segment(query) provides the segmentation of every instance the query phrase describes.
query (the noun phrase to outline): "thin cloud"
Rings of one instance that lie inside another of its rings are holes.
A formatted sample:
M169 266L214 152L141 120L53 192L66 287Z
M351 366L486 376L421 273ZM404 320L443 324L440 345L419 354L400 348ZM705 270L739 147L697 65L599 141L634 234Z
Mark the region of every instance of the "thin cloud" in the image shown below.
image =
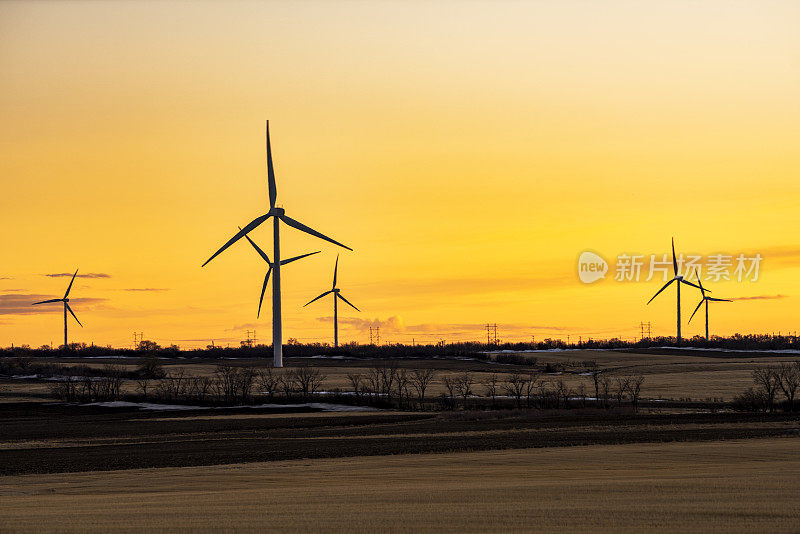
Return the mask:
M396 334L430 336L450 336L483 334L486 330L485 323L428 323L405 325L400 317L394 316L385 319L364 319L352 317L339 317L339 324L347 326L360 332L366 332L370 328L381 327L381 334ZM571 332L574 328L558 325L505 324L504 324L498 326L499 330L508 333L530 332L534 331ZM333 321L333 316L316 317L319 322L329 323Z
M730 299L736 301L755 300L774 300L787 298L787 295L778 294L776 295L762 295L743 297L738 297L732 298Z
M76 276L78 278L92 279L107 278L111 278L111 275L106 273L81 273ZM57 278L66 277L71 278L75 273L50 273L42 275L44 276L53 278Z
M0 277L0 280L12 280L15 278L11 277Z
M260 326L264 326L263 322L262 324L256 323L244 323L242 324L234 325L233 327L225 329L225 331L236 331L244 329L254 328Z
M123 291L134 292L160 292L172 290L169 288L124 288Z
M53 313L59 313L63 310L59 302L48 305L33 306L32 303L55 298L60 298L60 296L37 294L9 294L5 295L0 295L0 315L31 315ZM97 298L84 297L71 299L70 302L76 311L81 306L92 306L106 301L108 299L102 298Z

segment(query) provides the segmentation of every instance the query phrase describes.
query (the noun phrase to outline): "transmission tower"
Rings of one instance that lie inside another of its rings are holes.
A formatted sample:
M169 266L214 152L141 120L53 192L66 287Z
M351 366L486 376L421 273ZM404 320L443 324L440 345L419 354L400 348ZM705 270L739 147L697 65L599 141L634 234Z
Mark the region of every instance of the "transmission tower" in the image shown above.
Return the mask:
M646 322L640 322L640 339L645 339L645 338L649 339L652 337L651 332L651 324L650 322L644 323ZM645 337L645 333L646 331L646 335Z
M493 345L491 344L498 345L497 330L497 324L495 323L493 324L487 324L485 325L487 332L487 345Z
M251 348L256 345L256 331L254 330L246 330L247 338L246 342L247 346ZM251 335L252 333L252 337L251 339Z
M133 332L133 347L134 349L138 348L141 344L143 340L143 332Z
M380 343L380 328L381 327L378 326L374 327L369 327L370 331L370 345L379 345Z

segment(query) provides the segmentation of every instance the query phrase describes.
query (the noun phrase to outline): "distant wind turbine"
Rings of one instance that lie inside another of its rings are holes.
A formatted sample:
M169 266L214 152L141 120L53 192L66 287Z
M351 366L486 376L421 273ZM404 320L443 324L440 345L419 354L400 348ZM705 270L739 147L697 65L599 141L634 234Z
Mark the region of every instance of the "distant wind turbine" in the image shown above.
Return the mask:
M260 317L260 312L266 288L273 268L273 264L267 255L249 236L245 235L245 237L252 246L261 257L269 266L266 276L265 276L263 284L259 302L257 317ZM300 259L319 253L321 251L315 251L317 252L308 253L290 258L285 260L281 260L281 265L285 265ZM241 227L239 227L240 231Z
M267 213L258 217L253 220L237 233L207 260L203 265L204 266L226 249L273 216L273 255L274 259L272 266L274 271L273 286L273 341L274 367L282 367L282 340L280 267L283 263L280 259L280 241L279 236L280 230L279 221L283 222L289 226L352 251L352 249L316 231L285 215L285 209L276 207L277 191L271 152L271 147L269 131L269 121L266 121L266 152L270 208Z
M48 304L58 302L63 302L64 312L64 345L65 351L68 347L68 339L67 316L67 312L69 312L82 328L82 325L68 303L70 299L68 297L78 271L76 270L63 297L59 299L52 299L34 303L32 305Z
M677 281L677 343L679 344L681 340L681 316L680 295L681 283L700 289L700 287L684 279L684 276L678 274L678 265L675 252L674 242L674 238L672 238L672 253L674 277L667 282L647 303L648 305L662 292L671 284Z
M337 256L333 278L332 289L321 294L303 306L307 306L315 301L324 297L329 294L333 294L334 296L333 303L334 301L334 346L338 348L338 299L340 299L357 311L361 311L351 303L344 297L340 294L340 289L336 287L337 282L338 260L338 254Z
M703 288L700 278L699 273L696 273L700 290L701 290L702 298L692 314L688 322L690 323L692 319L703 303L705 303L705 336L707 341L709 338L709 330L708 307L708 301L723 302L732 302L732 300L715 298L710 297L705 294L707 290Z

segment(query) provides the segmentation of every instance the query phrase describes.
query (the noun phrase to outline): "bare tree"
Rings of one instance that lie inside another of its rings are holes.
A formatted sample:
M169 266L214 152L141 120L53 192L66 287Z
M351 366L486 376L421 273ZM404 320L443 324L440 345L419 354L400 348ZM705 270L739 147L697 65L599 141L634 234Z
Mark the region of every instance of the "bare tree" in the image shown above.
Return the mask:
M361 394L363 393L362 388L362 384L364 381L363 376L359 373L348 373L346 376L353 390L356 399L359 399Z
M569 400L571 396L572 391L567 384L563 379L564 378L559 378L556 382L555 393L557 405L565 408L569 408Z
M297 389L295 377L295 371L290 369L285 371L278 376L278 384L280 389L284 394L284 396L288 399Z
M772 412L774 407L774 398L779 386L780 381L775 367L771 366L755 369L752 374L754 382L756 385L762 392L766 401L766 409L770 412Z
M417 396L421 406L424 404L425 394L429 386L435 377L435 371L431 368L427 368L423 369L417 369L413 370L410 378L411 384L417 394Z
M796 393L800 384L800 362L793 362L795 364L781 363L777 370L777 374L778 384L788 403L788 408L790 412L794 412L794 401Z
M445 375L441 377L441 381L447 391L449 399L453 407L455 406L454 402L458 389L459 381L457 377Z
M524 388L526 400L527 407L532 407L534 401L536 396L536 389L539 382L538 373L534 371L530 371L527 376L524 384Z
M369 370L367 377L368 386L373 395L374 398L377 398L381 391L381 375L380 371L378 367L374 367Z
M403 404L403 397L408 397L409 377L407 370L404 368L398 370L395 375L395 379L396 389L398 396L399 407L402 408Z
M626 376L615 376L614 379L614 394L616 398L618 406L621 406L624 399L625 395L628 390L628 385L630 381L630 377Z
M498 389L500 382L497 373L493 373L482 380L481 383L484 387L486 392L486 395L491 398L493 408L496 404L496 398Z
M140 378L136 380L137 386L137 390L141 392L145 401L147 400L147 393L150 383L150 378Z
M582 381L581 381L578 386L576 390L576 394L581 400L581 407L586 409L588 395L587 388L586 384Z
M391 364L379 366L378 368L381 392L385 395L388 401L391 401L391 398L393 389L393 385L397 375L397 364L393 362Z
M526 389L526 385L528 381L526 377L518 373L513 373L505 377L503 385L504 390L511 396L516 399L517 408L521 408L521 399Z
M322 384L327 377L320 372L320 370L312 367L300 367L295 370L294 377L301 393L306 398L319 390Z
M469 372L465 370L457 379L457 391L459 395L463 398L463 404L466 409L468 397L473 394L472 387L475 383L474 376Z
M600 398L602 407L606 408L610 408L611 388L611 380L609 376L604 374L600 376L599 380L599 384Z
M268 395L268 400L273 402L275 394L278 390L280 385L280 378L278 374L274 372L271 367L268 367L259 371L257 379L260 390Z
M627 384L627 391L629 395L631 402L634 411L638 411L638 405L641 392L641 388L645 378L640 374L629 377Z

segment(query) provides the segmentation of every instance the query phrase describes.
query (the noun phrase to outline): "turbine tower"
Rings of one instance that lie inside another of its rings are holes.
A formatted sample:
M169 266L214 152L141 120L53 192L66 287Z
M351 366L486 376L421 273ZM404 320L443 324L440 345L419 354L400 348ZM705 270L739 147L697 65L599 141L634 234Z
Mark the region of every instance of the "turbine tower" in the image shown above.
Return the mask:
M703 303L705 303L705 334L706 340L709 340L709 330L708 307L708 301L723 302L733 302L728 299L713 298L705 295L706 291L703 287L700 278L699 273L696 272L697 277L700 290L701 290L702 298L701 300L690 317L688 323L690 323L692 319Z
M64 349L67 350L68 346L68 332L67 311L71 314L82 328L82 325L68 303L70 299L68 297L78 271L78 270L75 271L63 298L57 299L52 299L34 303L32 305L48 304L58 302L63 302L64 326Z
M249 236L245 235L245 237L252 246L261 257L269 266L266 276L265 276L263 284L259 302L257 317L260 317L260 312L266 288L273 268L273 264L267 255ZM321 251L315 251L317 252L308 253L290 258L285 260L281 260L281 265L285 265L300 259L319 253ZM239 227L240 231L241 227Z
M237 233L208 259L203 265L204 266L226 249L273 216L273 261L272 266L274 271L273 286L273 337L274 367L283 367L282 354L281 290L281 279L280 275L282 262L280 258L280 222L311 235L352 251L352 249L304 225L298 221L287 216L284 209L276 206L277 192L272 159L269 129L269 121L266 121L266 152L268 183L270 208L267 213L258 217L253 220Z
M333 300L334 304L334 346L338 348L338 299L340 299L359 312L361 311L351 303L344 297L340 294L340 289L336 287L337 282L338 260L338 254L337 256L334 272L333 279L332 289L321 294L304 305L304 307L321 298L329 294L333 294L334 296Z
M684 279L684 277L678 273L678 265L675 253L674 242L674 238L672 238L672 253L674 277L667 282L647 303L648 305L673 282L677 282L677 343L680 344L681 338L681 317L680 294L681 284L685 284L696 288L701 289L700 287Z

